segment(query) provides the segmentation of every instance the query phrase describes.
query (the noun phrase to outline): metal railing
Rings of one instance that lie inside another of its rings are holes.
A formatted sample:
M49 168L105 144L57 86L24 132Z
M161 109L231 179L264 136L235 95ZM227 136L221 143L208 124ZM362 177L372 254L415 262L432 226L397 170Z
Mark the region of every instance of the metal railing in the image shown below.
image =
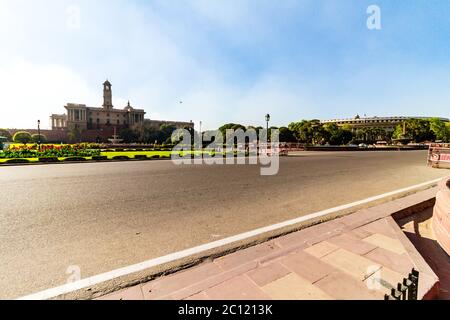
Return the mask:
M398 289L392 288L390 295L385 294L385 300L418 300L419 275L419 271L414 270L409 274L408 278L404 278L402 283L398 283L397 288Z

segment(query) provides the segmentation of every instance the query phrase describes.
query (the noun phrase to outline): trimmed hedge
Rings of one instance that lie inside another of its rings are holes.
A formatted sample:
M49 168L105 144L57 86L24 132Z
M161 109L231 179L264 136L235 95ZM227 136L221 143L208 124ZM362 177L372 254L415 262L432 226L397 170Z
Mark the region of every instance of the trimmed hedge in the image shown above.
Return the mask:
M150 158L148 159L153 160L161 158L158 156L160 155L152 155L148 157Z
M39 162L46 163L58 162L60 160L56 157L41 157L43 158L39 158Z
M13 164L18 163L16 164L23 163L29 163L31 162L27 159L9 159L5 161L7 162L6 163L10 164L9 163Z
M87 159L83 157L71 157L64 159L64 161L69 162L78 162L87 161Z
M141 160L146 160L148 159L146 155L136 155L135 154L134 159Z
M129 160L131 159L127 156L115 156L111 159L116 160Z
M106 156L94 156L93 155L92 160L97 161L103 161L108 160L108 157Z

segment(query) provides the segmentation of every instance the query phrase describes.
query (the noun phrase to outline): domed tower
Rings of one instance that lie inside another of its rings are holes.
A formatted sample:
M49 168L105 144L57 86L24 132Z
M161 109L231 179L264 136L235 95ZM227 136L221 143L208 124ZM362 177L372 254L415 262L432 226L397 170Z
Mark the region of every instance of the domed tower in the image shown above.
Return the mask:
M111 83L107 80L103 83L103 96L104 100L103 107L106 109L111 109L113 108L112 99L112 91L111 87L112 87Z

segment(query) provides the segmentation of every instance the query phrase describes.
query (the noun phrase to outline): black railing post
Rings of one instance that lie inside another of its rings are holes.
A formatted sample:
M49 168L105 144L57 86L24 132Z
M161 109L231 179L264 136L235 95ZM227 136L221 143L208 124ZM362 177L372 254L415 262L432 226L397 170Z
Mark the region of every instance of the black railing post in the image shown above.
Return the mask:
M411 273L408 276L408 278L404 278L402 283L398 283L397 288L398 289L392 288L390 295L385 294L384 300L418 300L419 277L420 275L419 271L413 269Z

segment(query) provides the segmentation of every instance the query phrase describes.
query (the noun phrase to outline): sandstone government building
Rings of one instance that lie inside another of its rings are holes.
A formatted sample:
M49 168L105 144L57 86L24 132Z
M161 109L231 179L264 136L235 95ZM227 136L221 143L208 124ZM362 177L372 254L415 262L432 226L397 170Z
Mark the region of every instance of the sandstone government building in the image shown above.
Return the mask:
M163 125L171 125L178 129L195 127L193 122L169 121L145 119L146 112L142 109L134 108L129 102L124 108L120 109L113 106L112 84L107 80L103 84L103 105L100 107L90 107L84 104L80 104L68 103L65 107L67 113L61 114L54 114L50 116L50 122L51 130L41 130L41 134L45 135L49 142L69 142L69 132L76 130L79 134L79 140L85 142L107 142L114 134L114 132L118 133L123 129L129 128L146 127L158 130ZM37 133L36 129L25 130L33 134ZM11 135L21 130L10 130Z

